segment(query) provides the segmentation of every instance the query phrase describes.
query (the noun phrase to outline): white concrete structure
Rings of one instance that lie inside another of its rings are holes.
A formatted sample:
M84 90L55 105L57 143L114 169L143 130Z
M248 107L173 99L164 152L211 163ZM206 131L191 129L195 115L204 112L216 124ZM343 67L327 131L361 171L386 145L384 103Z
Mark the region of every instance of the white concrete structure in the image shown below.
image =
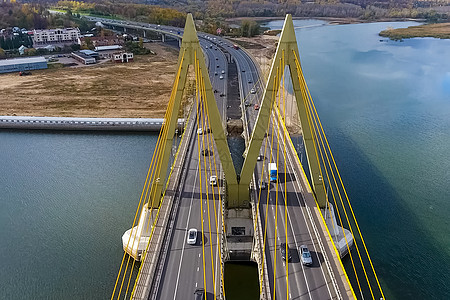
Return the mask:
M114 53L112 58L114 62L118 63L122 63L129 62L133 61L133 53L129 52L123 52L119 53Z
M62 117L43 117L21 116L0 116L0 128L18 129L59 130L102 130L125 131L159 131L164 123L164 119L156 118L84 118ZM184 119L178 119L178 129L182 130L184 126Z
M53 44L80 44L80 30L77 28L66 28L64 29L56 29L34 30L33 33L33 43L35 47L37 46Z

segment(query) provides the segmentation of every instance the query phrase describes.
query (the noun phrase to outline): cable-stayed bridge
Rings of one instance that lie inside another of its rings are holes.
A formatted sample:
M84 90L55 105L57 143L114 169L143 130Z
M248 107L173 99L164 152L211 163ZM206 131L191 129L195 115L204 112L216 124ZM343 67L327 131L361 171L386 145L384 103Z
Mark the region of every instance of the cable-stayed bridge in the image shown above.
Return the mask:
M292 18L287 15L270 71L266 80L252 57L244 50L224 39L206 34L197 34L192 16L188 14L185 29L132 22L94 19L112 27L145 32L149 31L178 40L180 50L172 93L135 216L130 228L122 237L124 253L112 294L111 299L191 299L204 293L206 299L376 299L385 298L363 238L302 71ZM255 277L259 291L250 298L244 298L246 287L232 289L227 282L227 265L231 262L254 262L258 271ZM302 163L286 128L288 98L294 99L300 121L306 161ZM229 141L229 122L234 119L242 120L242 135L245 141L242 166L233 159ZM190 107L180 143L176 129L180 107L186 107ZM288 91L287 82L293 87Z

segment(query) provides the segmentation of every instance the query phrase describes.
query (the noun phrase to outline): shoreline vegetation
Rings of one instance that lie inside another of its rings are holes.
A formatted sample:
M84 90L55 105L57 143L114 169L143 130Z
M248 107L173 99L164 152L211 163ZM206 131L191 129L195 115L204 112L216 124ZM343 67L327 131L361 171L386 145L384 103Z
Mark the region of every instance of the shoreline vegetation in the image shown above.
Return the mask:
M430 37L442 39L450 39L450 23L437 23L435 24L425 24L416 26L412 26L405 28L399 28L397 29L389 28L380 32L379 35L383 37L387 37L393 40L400 40L419 37Z

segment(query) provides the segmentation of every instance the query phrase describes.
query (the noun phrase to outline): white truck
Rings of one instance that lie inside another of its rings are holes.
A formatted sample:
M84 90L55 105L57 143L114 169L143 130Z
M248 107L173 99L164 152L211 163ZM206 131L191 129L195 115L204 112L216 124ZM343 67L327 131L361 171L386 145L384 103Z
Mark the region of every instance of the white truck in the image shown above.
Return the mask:
M273 182L277 181L277 164L275 163L270 163L268 164L269 168L269 173L270 181Z

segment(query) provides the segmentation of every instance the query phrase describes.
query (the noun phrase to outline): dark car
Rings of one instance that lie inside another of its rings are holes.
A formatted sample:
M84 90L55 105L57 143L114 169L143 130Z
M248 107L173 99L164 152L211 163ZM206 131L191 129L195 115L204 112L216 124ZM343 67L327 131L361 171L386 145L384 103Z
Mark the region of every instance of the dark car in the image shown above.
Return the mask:
M21 71L20 73L19 71L19 76L25 76L32 75L32 73L28 71Z
M205 290L202 288L197 288L194 293L195 300L203 300L207 299L205 297Z
M286 243L281 243L280 247L281 255L282 258L285 262L286 260L286 255L289 263L290 262L292 258L291 252L289 248L289 246L287 246L287 256L286 253Z
M212 150L204 149L206 150L202 150L202 155L205 156L211 156L213 155L213 151Z

